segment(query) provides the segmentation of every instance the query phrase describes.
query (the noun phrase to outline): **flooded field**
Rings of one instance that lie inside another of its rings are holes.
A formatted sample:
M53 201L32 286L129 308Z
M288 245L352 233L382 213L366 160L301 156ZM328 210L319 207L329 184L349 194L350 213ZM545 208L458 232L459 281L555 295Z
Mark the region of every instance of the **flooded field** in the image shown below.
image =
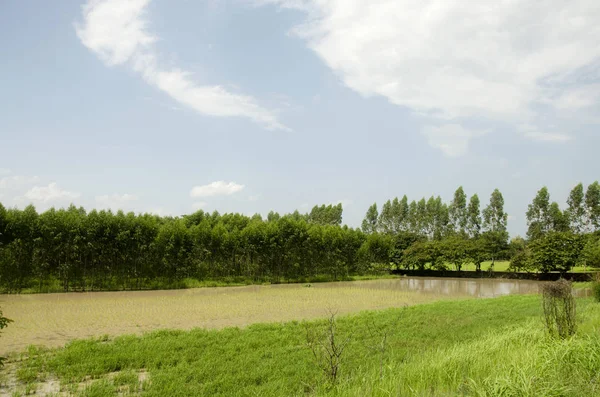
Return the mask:
M538 293L540 282L524 280L415 278L392 279L314 284L310 286L299 284L289 284L262 286L229 287L158 291L106 292L24 295L0 295L0 306L6 316L15 321L0 335L0 354L20 350L31 344L50 346L60 346L73 339L97 336L137 333L164 328L190 329L195 327L218 328L229 326L243 326L254 323L300 320L327 316L328 310L346 313L416 304L445 299L493 297L510 294Z

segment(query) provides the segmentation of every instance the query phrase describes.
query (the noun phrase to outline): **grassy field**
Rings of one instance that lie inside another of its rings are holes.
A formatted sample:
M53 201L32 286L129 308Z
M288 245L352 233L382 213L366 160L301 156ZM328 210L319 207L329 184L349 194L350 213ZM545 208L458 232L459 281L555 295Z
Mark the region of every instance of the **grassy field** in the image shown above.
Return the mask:
M318 329L325 324L321 321L252 325L243 329L227 328L221 330L157 331L145 335L74 341L64 348L50 350L31 348L23 354L13 355L4 372L4 385L11 385L15 396L25 392L68 393L87 396L142 395L153 396L185 396L192 395L235 396L327 395L338 396L388 395L443 396L467 395L480 396L589 396L600 393L598 378L600 371L600 306L587 298L577 299L580 318L578 335L565 341L552 340L545 333L542 322L539 296L529 295L476 300L446 301L338 317L338 338L350 337L337 382L331 384L316 365L306 341L307 330ZM376 349L382 344L384 332L388 334L384 349Z
M329 308L345 313L402 306L453 298L469 296L465 289L448 288L448 283L443 283L443 290L431 289L425 292L400 290L395 284L399 279L394 280L384 280L313 284L309 287L299 284L188 289L182 290L110 292L14 295L0 295L0 306L6 316L15 322L3 332L0 338L0 354L22 349L31 344L39 344L47 346L60 346L73 339L104 335L136 334L157 329L223 328L229 326L244 326L252 323L309 319L323 317Z

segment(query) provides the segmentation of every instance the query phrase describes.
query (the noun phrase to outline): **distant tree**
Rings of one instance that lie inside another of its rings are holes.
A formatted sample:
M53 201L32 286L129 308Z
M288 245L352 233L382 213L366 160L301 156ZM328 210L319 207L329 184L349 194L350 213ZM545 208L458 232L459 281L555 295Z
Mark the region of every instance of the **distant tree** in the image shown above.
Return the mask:
M506 231L507 225L507 220L508 216L506 212L504 212L504 200L501 192L496 188L491 195L489 204L483 211L483 227L486 232Z
M457 271L461 271L463 266L468 263L470 258L469 255L470 246L469 241L459 236L452 236L445 239L440 246L443 259L454 266Z
M387 233L389 234L394 232L394 210L392 205L392 201L388 200L384 204L379 215L378 222L378 230L383 233Z
M549 230L563 232L570 231L569 222L569 217L568 212L562 212L557 202L552 202L550 205L548 215L550 223Z
M588 219L589 229L592 231L596 231L600 230L600 184L596 181L589 185L586 192L585 199L586 210Z
M270 211L267 216L267 221L270 222L274 222L278 221L281 217L278 212Z
M401 231L409 231L409 207L408 200L405 194L398 203L397 198L393 201L394 223L394 230L397 234Z
M467 209L467 197L461 185L454 193L454 197L449 207L449 220L452 228L454 232L461 235L465 234L468 222Z
M568 209L566 211L571 230L575 233L583 233L586 229L586 222L587 224L584 190L582 183L578 183L571 191L567 200Z
M491 195L489 204L483 211L483 226L482 243L486 248L491 258L492 262L491 266L493 267L496 259L501 251L506 248L508 238L507 227L507 220L508 216L504 209L504 200L500 191L496 188Z
M551 231L531 242L529 247L531 254L530 258L532 267L542 272L556 271L567 272L577 264L580 252L583 247L583 239L579 236L571 232L559 232Z
M488 255L486 248L485 242L482 238L478 237L476 238L472 238L467 241L467 255L468 259L475 265L476 271L481 271L481 263L487 259Z
M528 239L533 240L541 237L546 233L551 230L550 203L550 196L547 187L543 186L537 193L536 196L528 207L526 214L528 227L527 234Z
M375 203L369 207L361 226L363 232L369 234L373 233L377 231L378 219L378 215L377 204Z
M600 238L596 235L589 235L586 239L579 259L581 264L581 265L590 267L595 268L600 268Z
M480 201L478 195L474 194L471 198L468 205L467 212L467 220L466 229L469 236L473 238L477 238L481 231L482 220L480 212Z
M328 205L314 206L309 214L307 218L309 223L314 223L322 225L333 225L340 226L342 222L342 215L343 211L342 204L340 203L336 205Z

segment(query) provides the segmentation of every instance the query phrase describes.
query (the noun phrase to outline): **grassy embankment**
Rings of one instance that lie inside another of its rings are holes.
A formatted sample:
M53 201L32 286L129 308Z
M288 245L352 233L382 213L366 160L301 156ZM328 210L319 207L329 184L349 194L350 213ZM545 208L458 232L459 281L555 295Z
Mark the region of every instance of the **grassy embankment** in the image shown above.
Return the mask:
M190 331L158 331L141 336L125 336L109 340L92 340L74 341L64 349L48 350L31 348L20 356L13 356L11 365L20 383L19 389L57 391L59 381L61 390L89 396L109 396L142 390L147 396L222 395L260 395L265 396L302 395L387 396L391 395L448 396L461 395L494 396L587 396L600 394L600 306L587 298L577 300L580 322L577 336L563 341L550 339L546 334L541 319L540 297L531 295L487 299L438 302L405 308L363 313L338 318L339 338L351 335L337 384L331 385L314 364L311 351L306 347L306 329L323 325L323 321L252 325L244 329L232 328L215 331L197 329ZM373 348L381 343L383 331L388 333L386 348L383 352Z
M102 288L98 288L92 289L88 286L85 290L77 286L71 286L69 291L65 291L61 282L57 279L51 279L44 281L41 289L37 280L32 280L31 285L18 291L21 294L27 294L48 293L110 291L162 290L240 286L253 285L290 284L344 281L356 281L395 278L399 276L385 273L377 273L379 274L350 275L334 277L330 275L318 275L309 277L293 278L281 278L277 280L270 278L230 277L225 277L217 279L207 279L185 278L180 280L172 281L164 279L158 279L148 280L142 283L138 286L132 281L130 285L126 285L121 281L114 279L106 279ZM0 293L6 293L6 291Z
M334 278L330 275L320 275L288 279L284 278L277 280L270 278L228 277L201 280L194 278L187 278L179 280L155 279L143 281L140 285L132 281L128 284L114 278L104 280L104 284L101 289L96 288L95 291L154 290L179 289L236 286L305 283L332 282L337 281L352 281L382 279L393 278L398 276L384 273L356 275L343 275ZM45 280L41 286L38 280L33 279L30 286L19 291L22 294L49 293L61 293L65 291L60 280L56 279ZM492 271L501 272L509 271L510 261L496 261ZM570 272L593 272L599 270L590 267L576 266ZM491 261L485 261L480 265L483 271L491 270ZM462 267L462 271L476 271L475 264L467 264ZM74 292L81 292L82 288L72 286L69 291ZM455 270L453 265L447 264L448 270ZM88 287L85 291L94 291Z

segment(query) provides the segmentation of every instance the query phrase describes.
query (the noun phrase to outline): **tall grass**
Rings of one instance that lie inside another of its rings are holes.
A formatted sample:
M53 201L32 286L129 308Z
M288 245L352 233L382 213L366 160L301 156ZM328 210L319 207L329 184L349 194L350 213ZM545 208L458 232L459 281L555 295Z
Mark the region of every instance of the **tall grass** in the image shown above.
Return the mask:
M29 380L29 385L52 377L60 380L63 389L100 396L118 395L119 387L114 374L126 373L132 387L149 396L212 395L216 396L257 395L266 396L321 395L344 396L456 396L579 396L598 395L600 367L600 307L587 298L578 300L581 321L577 335L565 340L554 340L545 333L539 296L512 296L501 298L438 303L340 317L338 323L340 334L354 334L345 351L344 368L335 385L325 381L306 344L306 325L326 325L323 321L307 323L259 324L243 329L229 328L218 331L197 329L190 331L159 331L140 336L124 336L113 339L74 341L63 349L51 350L29 349L18 369L28 375L37 374L37 381ZM388 333L387 353L383 356L369 347L380 341L370 330L374 326ZM149 380L136 384L132 374L147 371Z

